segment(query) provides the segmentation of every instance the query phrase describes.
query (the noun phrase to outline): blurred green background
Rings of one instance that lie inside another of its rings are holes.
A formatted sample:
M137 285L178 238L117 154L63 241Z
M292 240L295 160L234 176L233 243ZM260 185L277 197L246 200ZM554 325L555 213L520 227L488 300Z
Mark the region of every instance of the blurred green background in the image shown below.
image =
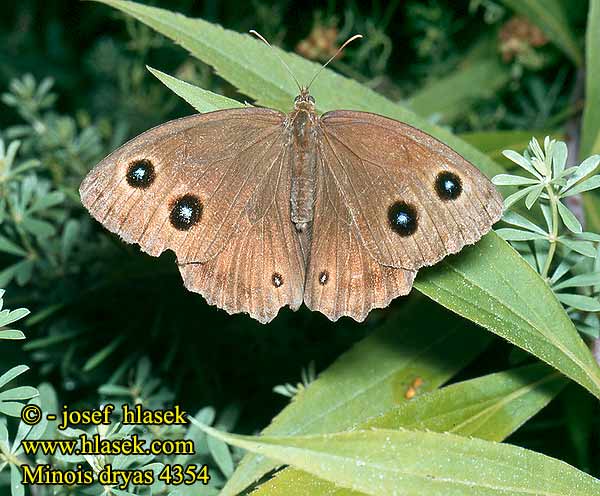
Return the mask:
M27 382L48 381L57 389L61 403L93 406L103 400L98 388L110 382L126 383L135 364L145 356L165 393L192 411L209 403L220 411L229 406L239 413L235 430L249 433L264 426L289 400L271 390L277 384L300 381L300 370L313 361L319 372L407 300L425 298L417 294L394 301L389 309L374 311L363 325L346 319L334 324L304 308L295 313L285 309L273 323L264 327L245 316L229 316L184 289L171 253L157 260L140 253L136 246L126 246L93 222L79 204L77 190L81 177L108 153L129 138L163 121L192 113L192 109L166 89L144 67L148 65L208 89L243 100L236 90L183 50L138 23L105 6L89 2L46 0L5 1L0 19L0 134L6 146L13 140L21 141L15 164L36 161L34 180L19 179L14 187L2 182L2 194L39 199L42 206L22 233L3 217L0 263L0 287L7 287L6 306L31 308L32 316L21 326L28 336L23 352L15 354L15 347L0 347L2 369L23 362L32 366ZM204 19L243 33L255 28L274 44L316 60L326 60L344 40L358 31L366 38L354 44L331 66L461 135L497 160L503 148L524 149L531 135L577 138L574 130L582 108L582 71L577 68L577 56L551 42L543 31L502 2L489 0L358 2L266 2L166 0L143 2ZM573 386L508 441L550 454L598 476L598 422L593 416L593 398ZM499 370L521 361L523 356L498 338L490 349L456 379ZM574 39L581 43L585 30L587 2L563 2ZM26 255L2 245L4 239L20 244Z

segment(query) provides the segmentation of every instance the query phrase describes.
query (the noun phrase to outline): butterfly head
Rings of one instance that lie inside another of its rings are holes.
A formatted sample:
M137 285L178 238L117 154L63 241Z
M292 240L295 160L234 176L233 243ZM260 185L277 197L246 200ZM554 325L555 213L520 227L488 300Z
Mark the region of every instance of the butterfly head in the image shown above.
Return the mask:
M313 112L315 107L315 100L313 96L309 94L308 88L302 87L299 95L295 97L294 102L294 106L295 110L303 110Z

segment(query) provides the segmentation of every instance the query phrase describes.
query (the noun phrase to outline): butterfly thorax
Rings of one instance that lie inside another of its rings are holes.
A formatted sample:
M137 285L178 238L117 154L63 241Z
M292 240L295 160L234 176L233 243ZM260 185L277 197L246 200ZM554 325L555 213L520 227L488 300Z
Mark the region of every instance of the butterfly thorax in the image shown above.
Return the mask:
M318 116L315 110L315 99L304 89L295 100L295 107L288 117L288 127L290 134L290 140L292 145L290 157L291 163L291 219L298 231L304 231L313 218L316 188L316 171L317 155L316 151L318 127Z

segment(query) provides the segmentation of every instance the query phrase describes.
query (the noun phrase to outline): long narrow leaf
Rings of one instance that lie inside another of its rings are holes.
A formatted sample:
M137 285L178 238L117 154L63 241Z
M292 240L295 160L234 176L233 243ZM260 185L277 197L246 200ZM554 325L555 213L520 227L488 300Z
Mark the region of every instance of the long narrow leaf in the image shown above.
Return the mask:
M586 76L585 103L583 117L580 151L580 157L583 158L595 153L600 153L600 112L597 111L600 107L600 79L597 74L600 74L600 0L590 0L587 22L586 41Z
M269 457L281 463L289 464L342 487L374 496L400 494L408 496L437 495L451 496L552 495L588 496L600 492L600 481L559 460L515 446L459 436L453 434L403 430L374 429L315 436L279 437L256 437L227 434L193 421L207 433L234 445Z

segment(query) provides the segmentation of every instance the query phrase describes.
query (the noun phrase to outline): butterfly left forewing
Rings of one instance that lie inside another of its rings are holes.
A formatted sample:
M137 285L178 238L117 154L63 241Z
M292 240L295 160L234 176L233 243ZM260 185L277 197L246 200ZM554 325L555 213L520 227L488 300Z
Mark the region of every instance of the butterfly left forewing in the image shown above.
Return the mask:
M145 132L106 157L86 177L79 188L82 202L92 215L108 229L130 243L138 243L143 250L155 256L167 249L174 250L179 261L207 261L220 252L233 235L247 231L252 224L246 209L272 168L280 165L283 142L282 130L284 115L273 110L252 108L244 108L191 116L169 122ZM136 163L149 168L152 173L148 184L141 183L130 176L130 170L136 171ZM181 210L185 213L192 213L191 222L178 222L172 212Z
M320 152L323 158L324 166L328 168L359 233L362 244L375 260L384 265L414 270L437 262L449 254L456 253L464 246L476 242L500 218L502 211L502 198L490 181L475 167L447 146L429 135L410 126L375 114L350 111L334 111L324 115L321 120Z

